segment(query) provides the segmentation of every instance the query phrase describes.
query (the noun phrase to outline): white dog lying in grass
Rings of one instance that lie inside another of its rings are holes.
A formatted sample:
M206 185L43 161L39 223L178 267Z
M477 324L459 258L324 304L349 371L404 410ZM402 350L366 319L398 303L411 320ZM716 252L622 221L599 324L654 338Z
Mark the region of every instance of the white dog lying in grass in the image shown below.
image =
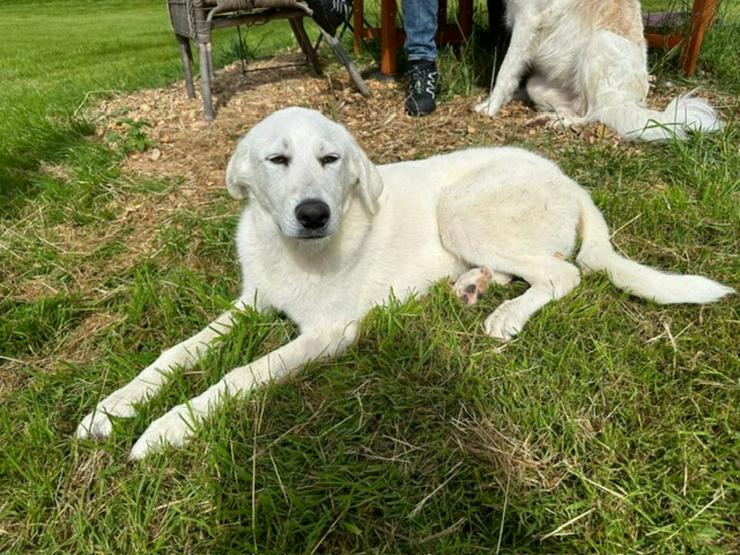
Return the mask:
M474 108L478 111L493 117L510 100L527 70L532 70L525 86L528 96L552 123L569 126L590 122L602 122L626 138L649 141L667 139L672 137L685 138L687 131L701 130L708 132L719 129L721 124L714 109L704 101L687 95L676 98L661 112L646 108L645 100L649 89L646 48L639 0L506 0L506 22L513 35L490 96Z
M401 300L413 292L425 293L431 283L448 276L459 276L454 289L467 302L474 302L490 280L505 284L515 275L531 284L525 294L501 304L485 321L485 332L502 341L514 337L537 310L552 300L561 298L580 283L579 269L567 259L573 252L579 227L583 242L576 261L583 268L607 271L616 286L659 303L708 303L733 290L703 277L666 274L623 258L611 247L607 225L586 191L566 176L553 163L525 150L514 148L478 148L421 160L375 167L346 130L316 112L291 107L275 113L251 129L238 146L227 168L227 187L233 197L251 197L241 217L236 239L243 272L243 288L234 310L275 308L290 317L300 328L300 336L267 355L229 372L222 380L188 403L178 406L151 424L134 446L130 457L137 459L165 444L182 445L196 424L221 403L224 394L245 393L269 380L282 378L314 359L338 355L356 340L359 320L374 306L385 302L392 291ZM216 339L233 327L233 312L228 310L198 334L168 350L127 385L105 398L80 424L76 435L104 437L111 433L110 416L133 416L136 404L153 396L176 369L191 367Z

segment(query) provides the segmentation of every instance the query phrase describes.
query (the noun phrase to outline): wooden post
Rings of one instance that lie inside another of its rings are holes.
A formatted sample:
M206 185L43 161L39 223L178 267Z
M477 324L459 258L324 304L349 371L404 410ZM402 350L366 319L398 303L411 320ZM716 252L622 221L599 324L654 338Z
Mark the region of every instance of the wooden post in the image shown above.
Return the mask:
M207 122L213 121L214 117L213 107L211 93L211 79L209 67L208 44L198 41L199 49L200 69L201 90L204 112L204 117Z
M396 73L396 61L395 52L397 47L396 40L396 26L395 22L397 9L396 0L381 0L381 26L380 37L381 49L380 72L386 75L392 75Z
M354 24L354 51L358 56L361 52L361 42L364 29L363 14L364 16L364 7L363 0L354 0L353 14Z
M685 42L682 50L680 62L687 76L693 76L696 71L698 57L705 32L711 24L716 14L717 6L720 0L694 0L688 32L688 38Z
M303 22L303 17L290 17L289 22L295 37L303 53L317 75L321 75L322 73L321 65L316 52L312 46L310 40L306 34Z
M459 0L459 12L458 21L464 40L467 40L470 36L472 32L473 8L473 0Z
M446 27L447 23L447 0L438 0L437 5L437 26L436 41L438 46L441 46L442 42L442 34Z

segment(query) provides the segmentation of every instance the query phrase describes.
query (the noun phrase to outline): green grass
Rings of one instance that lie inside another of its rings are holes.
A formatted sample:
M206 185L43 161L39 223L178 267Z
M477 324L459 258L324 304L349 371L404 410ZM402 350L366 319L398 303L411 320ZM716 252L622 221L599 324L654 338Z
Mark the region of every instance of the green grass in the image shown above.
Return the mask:
M3 16L0 26L5 40L0 47L0 78L4 84L0 92L0 104L3 108L3 116L0 120L0 183L5 201L0 211L5 212L17 209L28 197L33 197L44 185L37 182L35 171L40 161L59 162L84 143L93 130L92 125L77 116L86 102L112 94L170 83L182 75L178 48L171 32L164 2L148 0L89 0L47 2L3 3ZM287 23L257 28L246 34L248 53L260 55L292 43ZM234 32L214 33L215 62L218 66L234 58Z
M259 356L297 333L291 324L272 315L244 314L232 337L129 420L118 420L112 439L99 444L71 439L76 425L102 395L127 382L162 349L192 334L225 307L239 289L232 237L238 208L223 195L179 196L179 178L155 181L121 175L120 160L145 138L137 134L115 151L95 139L95 124L74 115L91 91L129 90L168 83L179 76L179 60L161 2L73 2L3 3L0 108L0 176L4 201L0 239L0 553L32 553L730 553L739 549L738 443L738 302L735 297L711 307L661 307L620 294L603 275L588 276L574 293L536 314L519 338L503 348L480 332L483 320L499 303L524 291L523 283L493 288L479 306L464 310L440 282L427 297L373 310L363 323L359 343L339 359L312 364L295 378L256 391L248 400L232 401L201 430L192 444L133 465L125 461L133 441L153 418L204 390L228 369ZM686 82L661 60L659 79L703 88L726 99L726 130L682 144L640 145L563 141L553 132L512 132L512 141L548 155L591 191L616 233L616 244L634 258L676 271L703 273L734 286L740 285L740 164L738 114L738 24L728 19L710 33L701 65L703 80ZM469 57L461 68L444 52L445 99L475 91L481 77ZM268 50L291 42L284 30L256 38L251 48ZM232 34L223 34L219 48L221 63L233 55ZM420 155L434 152L420 129L417 147ZM182 205L164 217L159 212L176 195ZM483 137L471 132L471 145Z

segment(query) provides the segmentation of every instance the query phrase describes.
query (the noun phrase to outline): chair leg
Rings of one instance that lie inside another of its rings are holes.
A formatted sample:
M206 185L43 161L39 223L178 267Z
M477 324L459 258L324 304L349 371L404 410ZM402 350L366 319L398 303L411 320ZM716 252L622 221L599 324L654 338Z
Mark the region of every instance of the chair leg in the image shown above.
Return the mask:
M369 96L370 92L368 88L350 57L348 55L337 38L332 36L322 29L320 30L325 40L330 46L338 60L344 65L356 87L363 96Z
M312 46L303 26L302 16L300 17L293 17L289 18L290 25L302 51L318 76L322 74L321 66L317 55Z
M473 0L461 0L459 3L459 11L458 20L462 35L466 41L472 35L473 11Z
M396 52L397 44L396 17L397 7L396 0L381 0L381 20L380 43L381 52L380 67L380 72L384 75L389 76L396 74Z
M208 69L211 81L211 82L215 81L215 73L213 61L212 48L212 42L206 43L207 47L208 61Z
M210 43L205 43L199 42L200 71L201 89L204 111L204 116L207 121L212 121L214 118L213 108L211 94L211 76L209 66L209 49Z
M687 39L682 50L680 63L687 76L693 76L696 70L697 61L705 32L711 24L715 16L719 0L694 0Z
M355 54L360 54L361 50L361 42L364 29L363 14L364 16L364 7L363 0L354 0L353 14L354 22L354 28L353 45Z
M176 34L176 38L179 44L184 73L187 94L189 99L194 99L195 95L192 71L192 53L190 47L189 38Z

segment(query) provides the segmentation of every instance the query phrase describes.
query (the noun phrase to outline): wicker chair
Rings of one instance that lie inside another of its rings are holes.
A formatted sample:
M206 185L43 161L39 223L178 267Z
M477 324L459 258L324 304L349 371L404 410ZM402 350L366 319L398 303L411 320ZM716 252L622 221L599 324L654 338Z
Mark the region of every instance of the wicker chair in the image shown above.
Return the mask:
M211 93L211 83L214 77L211 42L212 29L265 22L276 19L287 19L299 45L309 64L317 74L321 74L321 67L315 50L312 46L303 26L303 18L312 14L311 9L304 3L298 0L167 0L169 14L172 27L179 44L184 70L187 93L190 98L195 98L192 69L192 54L190 46L190 39L198 44L200 65L201 87L205 120L213 121L214 115ZM354 84L363 95L369 95L369 91L356 68L337 39L321 29L324 38L340 61L347 69Z

